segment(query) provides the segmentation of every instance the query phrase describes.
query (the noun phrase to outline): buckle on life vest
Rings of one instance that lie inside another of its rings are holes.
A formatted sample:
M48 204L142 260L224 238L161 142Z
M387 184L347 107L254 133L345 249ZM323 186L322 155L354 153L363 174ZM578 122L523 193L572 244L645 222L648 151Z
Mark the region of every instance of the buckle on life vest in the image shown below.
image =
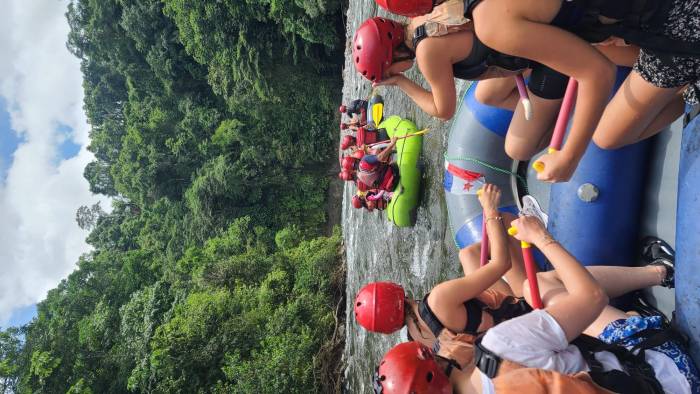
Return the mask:
M502 360L499 356L493 353L481 344L481 337L474 343L475 351L475 364L478 369L488 377L492 379L497 375L500 364Z
M425 38L427 38L427 33L426 29L425 24L422 24L415 29L414 34L412 41L413 50L415 51L419 42Z

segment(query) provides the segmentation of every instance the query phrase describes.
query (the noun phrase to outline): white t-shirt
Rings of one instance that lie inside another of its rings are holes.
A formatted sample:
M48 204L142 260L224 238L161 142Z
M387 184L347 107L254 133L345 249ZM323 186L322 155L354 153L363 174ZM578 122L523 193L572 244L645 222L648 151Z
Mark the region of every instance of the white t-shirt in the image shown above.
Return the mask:
M562 328L550 314L543 310L536 310L529 313L502 323L490 329L483 337L482 344L487 349L501 357L528 367L552 370L562 373L571 374L583 371L589 371L588 366L577 347L569 344ZM673 360L662 353L651 350L645 350L646 361L653 367L656 377L663 387L664 391L669 394L691 394L690 385L686 378L678 369ZM601 363L606 371L614 369L623 370L616 357L608 352L600 352L595 354L596 359ZM488 385L482 384L484 393L494 392L487 389ZM489 378L482 374L482 382Z

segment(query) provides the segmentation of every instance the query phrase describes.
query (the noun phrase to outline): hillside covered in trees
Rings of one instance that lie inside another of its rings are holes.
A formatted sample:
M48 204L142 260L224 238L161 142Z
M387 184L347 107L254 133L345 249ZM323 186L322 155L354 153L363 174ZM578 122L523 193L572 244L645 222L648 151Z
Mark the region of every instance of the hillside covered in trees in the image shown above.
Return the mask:
M344 45L343 4L338 0L230 0L208 1L162 0L74 0L66 11L71 30L67 46L82 62L85 97L84 107L91 126L91 149L96 158L83 172L93 192L113 197L113 207L107 214L98 206L81 208L77 214L78 223L91 231L87 241L95 250L81 257L76 270L38 305L38 317L24 327L0 332L0 393L108 393L141 392L170 393L221 392L258 393L325 392L338 390L341 340L336 331L345 305L339 231L325 235L329 159L337 126L335 113L340 97Z

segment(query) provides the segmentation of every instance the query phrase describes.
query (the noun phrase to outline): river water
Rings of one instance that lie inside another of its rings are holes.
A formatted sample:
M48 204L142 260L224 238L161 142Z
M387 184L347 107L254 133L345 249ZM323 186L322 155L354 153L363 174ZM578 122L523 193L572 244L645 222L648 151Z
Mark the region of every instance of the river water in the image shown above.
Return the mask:
M404 334L386 335L370 333L361 328L356 322L353 313L353 301L358 290L366 283L379 280L392 281L402 285L413 298L420 298L437 283L461 273L457 252L449 226L442 186L443 158L451 122L442 122L427 116L419 109L397 87L382 87L377 90L384 98L386 115L397 115L414 120L419 129L428 127L431 131L424 137L422 160L425 167L423 182L422 201L417 213L417 222L414 228L399 229L388 221L384 213L353 209L348 202L355 192L355 186L346 183L343 200L342 221L347 263L347 292L346 347L344 352L346 391L350 393L372 393L371 377L383 354L394 345L401 341ZM352 99L368 97L372 85L356 72L351 61L351 40L357 27L366 19L375 15L389 16L376 6L373 0L351 0L347 14L346 59L344 74L343 103L349 103ZM416 81L422 81L417 71L412 70L406 75ZM462 93L468 85L460 82L457 90Z

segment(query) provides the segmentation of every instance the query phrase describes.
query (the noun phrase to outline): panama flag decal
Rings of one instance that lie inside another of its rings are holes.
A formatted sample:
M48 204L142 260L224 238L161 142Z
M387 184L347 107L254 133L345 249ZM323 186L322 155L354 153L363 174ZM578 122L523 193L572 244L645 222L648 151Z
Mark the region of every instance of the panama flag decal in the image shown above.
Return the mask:
M444 187L446 192L457 194L475 194L485 183L485 178L483 174L467 170L445 161Z

